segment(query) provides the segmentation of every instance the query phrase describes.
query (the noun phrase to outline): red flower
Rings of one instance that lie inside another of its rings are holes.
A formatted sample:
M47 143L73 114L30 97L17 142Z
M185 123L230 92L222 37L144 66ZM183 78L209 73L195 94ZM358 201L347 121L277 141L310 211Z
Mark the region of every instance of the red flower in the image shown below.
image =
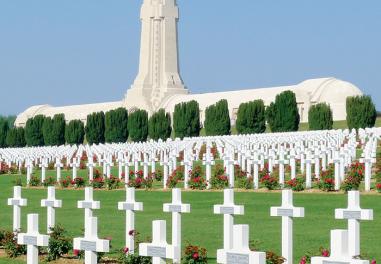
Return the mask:
M126 255L129 251L129 248L127 247L126 246L123 250L123 251Z
M197 260L199 258L199 254L196 252L195 252L192 257L193 257L194 260Z
M130 236L133 236L135 234L135 230L130 230L129 233Z
M374 258L371 262L371 264L376 264L376 260Z
M381 188L381 183L377 183L379 184L376 184L376 189L380 190Z
M74 249L73 252L74 256L78 257L77 256L81 253L80 252L78 249Z
M329 257L329 254L330 256L328 249L327 251L326 249L322 251L322 256L325 257Z

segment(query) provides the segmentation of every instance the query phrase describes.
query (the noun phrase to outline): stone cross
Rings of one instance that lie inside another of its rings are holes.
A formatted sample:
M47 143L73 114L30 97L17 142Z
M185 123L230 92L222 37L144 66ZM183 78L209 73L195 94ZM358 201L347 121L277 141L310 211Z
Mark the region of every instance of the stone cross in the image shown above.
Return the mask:
M152 257L152 264L165 264L167 259L179 259L180 257L178 254L179 250L176 246L168 244L166 240L166 221L162 220L157 220L152 222L152 243L143 243L139 244L139 255L144 256Z
M157 160L155 152L153 151L151 154L150 159L149 159L151 163L151 173L156 173L156 162Z
M307 156L304 161L305 161L306 169L306 188L309 189L312 187L312 180L311 169L311 165L314 161L310 156L308 153Z
M77 170L80 166L80 165L77 159L73 158L73 161L70 165L70 167L72 167L72 175L73 181L76 177L77 179Z
M118 178L120 179L122 178L123 168L123 161L124 163L123 154L120 152L119 152L117 160L118 164ZM127 171L126 172L127 174Z
M163 188L165 189L167 188L168 174L169 173L168 170L169 170L168 167L169 166L171 162L168 161L168 156L165 154L164 153L163 162L159 163L163 166Z
M361 158L360 161L362 163L364 163L365 169L364 175L365 177L365 189L366 191L370 191L371 187L370 188L371 179L372 167L372 163L375 163L376 161L376 159L371 157L370 155L366 155L366 157L365 158Z
M85 200L79 201L78 200L77 207L81 209L85 209L85 218L84 222L85 228L90 224L90 219L93 215L93 210L96 209L100 209L100 202L98 201L94 201L93 198L93 188L91 187L86 187L85 190Z
M274 163L279 165L279 182L281 186L284 186L285 177L284 172L284 165L290 163L284 157L283 152L280 153L278 160L275 160Z
M165 203L163 206L163 211L166 212L171 212L172 214L172 245L176 247L178 251L177 256L179 256L179 258L173 260L173 263L180 263L181 261L181 214L184 213L189 213L190 211L190 204L184 204L182 203L181 194L181 189L175 188L173 189L172 190L172 203Z
M126 200L122 202L118 202L118 210L122 210L126 211L126 246L128 249L128 254L133 254L135 249L134 247L135 240L134 242L135 224L135 211L142 211L143 209L143 203L135 201L135 189L133 188L126 188Z
M238 163L234 160L234 155L233 153L231 157L227 157L226 162L226 169L228 173L229 179L229 186L230 188L234 188L234 182L235 178L234 171L234 165Z
M92 181L94 178L94 167L95 165L92 158L91 157L88 161L87 165L89 173L89 181Z
M361 209L360 204L360 195L359 191L348 191L348 207L345 209L335 209L335 219L348 219L348 251L350 256L356 256L360 255L360 220L373 220L373 210L369 209Z
M189 172L192 168L193 162L192 160L187 157L189 156L185 156L183 162L182 160L181 165L185 166L184 167L184 188L187 189L188 189L189 173Z
M251 160L251 165L252 163L254 171L253 173L253 177L254 189L259 189L259 164L262 162L260 161L262 160L258 159L258 155L255 151L254 155Z
M130 160L129 162L129 158L127 155L124 160L125 172L125 183L128 184L129 178L129 168L131 164Z
M38 247L47 247L49 240L49 235L40 235L38 228L39 224L38 223L38 214L28 214L27 219L28 223L27 224L27 233L22 233L18 234L17 239L17 243L21 245L27 245L27 264L38 264L38 256L39 252Z
M43 158L40 165L39 166L41 169L41 182L44 182L46 178L46 169L48 166L48 165L45 158Z
M21 207L23 206L27 206L27 199L25 199L21 198L21 187L19 186L14 186L13 190L14 194L13 198L9 198L8 201L8 205L13 206L13 231L16 232L20 231L21 227Z
M27 176L27 184L29 185L31 178L31 176L33 172L33 161L29 159L26 160Z
M139 165L140 157L140 153L138 152L136 152L133 157L134 167L134 172L137 173L135 172L139 171Z
M290 152L289 157L288 155L291 171L291 179L295 179L296 177L296 154L294 149L291 149Z
M285 264L293 264L293 217L304 217L304 208L298 207L293 207L293 194L292 190L282 190L282 207L271 207L271 216L282 216L282 256L286 259Z
M63 167L63 163L62 165L60 158L57 157L55 161L55 165L54 165L56 169L57 178L57 182L60 182L61 176L61 168Z
M344 264L369 264L369 261L365 260L355 259L348 254L348 230L331 230L331 236L330 245L331 243L330 257L311 257L311 264L333 264L337 263Z
M249 225L233 225L233 247L230 249L221 249L217 250L217 263L230 264L266 264L266 252L255 252L250 250L249 245Z
M224 248L225 250L230 249L232 248L233 238L234 215L243 215L244 213L244 206L236 205L234 203L234 190L232 189L225 189L224 192L224 204L220 205L214 205L214 214L223 214L224 216Z
M57 200L55 197L55 187L53 186L49 186L48 189L48 195L47 199L45 199L41 200L41 207L47 207L47 233L50 234L55 226L55 208L61 208L62 206L62 200Z
M314 158L315 169L314 170L316 179L320 179L320 153L319 149L316 149L313 155L312 154L312 158Z
M143 175L144 179L147 179L148 177L149 168L147 167L150 165L150 161L149 161L147 153L144 153L144 158L143 162L141 162L142 167L143 165Z
M211 154L207 152L204 159L202 164L205 165L206 178L207 184L208 182L207 188L210 189L211 187L211 165L214 165L215 163ZM233 173L234 175L234 172Z
M335 182L335 189L336 191L340 190L341 181L340 172L340 167L341 159L340 159L338 151L335 151L334 154L334 156L332 160L334 164L334 172Z
M89 217L88 224L85 228L85 234L84 238L73 238L73 248L77 250L81 250L85 251L85 264L94 264L98 263L97 260L97 252L109 252L109 240L103 239L98 239L98 222L96 217Z

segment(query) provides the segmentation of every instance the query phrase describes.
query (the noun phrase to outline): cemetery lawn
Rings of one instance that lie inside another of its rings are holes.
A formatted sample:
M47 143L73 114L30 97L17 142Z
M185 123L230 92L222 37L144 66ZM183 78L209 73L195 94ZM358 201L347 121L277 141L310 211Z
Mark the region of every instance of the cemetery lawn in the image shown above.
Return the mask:
M308 252L317 252L321 246L329 248L330 229L346 228L346 221L334 219L334 209L346 207L347 196L342 193L338 194L314 193L294 193L295 205L305 207L307 217L294 220L294 255L295 261L299 262L301 256ZM205 247L208 251L211 263L215 263L216 250L223 246L223 216L213 214L213 205L223 203L223 191L183 191L183 202L191 203L191 214L183 214L182 230L183 247L188 242ZM280 254L281 232L281 217L270 217L270 207L281 205L281 192L249 191L235 191L235 198L236 204L245 205L245 215L235 217L235 224L250 224L250 239L261 241L260 249L272 250ZM94 199L101 201L101 210L95 210L94 215L98 217L99 229L99 237L112 237L112 247L110 255L116 257L119 250L124 246L125 228L125 213L117 210L117 202L125 199L125 191L121 189L112 191L94 190ZM144 203L144 212L136 212L136 230L140 232L143 240L151 236L151 224L152 220L162 219L167 220L167 241L170 242L171 220L170 213L162 213L163 203L171 201L171 192L158 190L149 191L137 190L136 199ZM361 252L370 258L381 260L381 237L378 232L381 225L381 195L370 194L361 196L361 204L362 208L374 209L375 221L361 222ZM56 197L63 200L63 208L56 209L56 221L64 226L71 236L82 236L83 220L84 214L83 209L76 209L77 201L84 198L84 190L62 189L57 189ZM46 209L40 207L40 200L46 197L46 190L42 188L34 189L23 188L22 196L28 199L28 206L22 208L22 229L26 231L26 214L31 213L38 213L40 217L40 233L46 233ZM0 193L0 228L10 230L12 223L12 208L6 205L6 199L12 196L13 180L15 176L3 175L0 178L0 185L3 189ZM24 263L19 260L10 260L0 254L0 263Z

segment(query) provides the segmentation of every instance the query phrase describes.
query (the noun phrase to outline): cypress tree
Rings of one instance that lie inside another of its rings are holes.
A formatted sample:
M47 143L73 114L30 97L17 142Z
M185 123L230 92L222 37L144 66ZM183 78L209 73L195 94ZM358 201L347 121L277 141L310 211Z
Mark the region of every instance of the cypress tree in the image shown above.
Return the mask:
M265 132L266 128L266 121L264 101L260 100L256 100L249 102L240 104L238 111L236 124L236 128L239 134L246 134L261 133Z
M198 137L201 129L200 120L200 114L199 105L197 101L193 100L189 102L185 102L175 105L175 108L173 116L173 127L176 137L180 138L189 137Z
M127 127L128 121L128 113L126 109L124 108L117 108L119 109L109 111L105 115L105 141L109 143L113 143L126 142L128 138L128 131Z
M84 140L85 131L83 122L79 120L72 120L66 125L65 132L65 139L67 144L74 145L72 144L78 145L82 144Z
M370 96L363 95L363 96L348 97L346 101L347 124L350 129L354 128L357 129L361 128L374 127L376 120L377 116L377 112L374 104Z
M43 115L38 115L34 117L27 120L25 128L25 136L26 144L29 146L43 146L44 144L44 138L42 129L45 118Z
M102 112L96 112L98 113L93 113L88 115L87 118L87 123L85 128L86 138L88 143L91 144L98 144L106 142L104 137L105 131L105 122L104 113Z
M52 122L51 145L57 146L64 145L65 143L65 129L66 125L65 122L65 118L64 114L57 114L53 116Z
M24 128L20 127L14 127L10 129L7 134L6 143L8 147L14 147L12 148L19 147L23 147L26 145L24 133Z
M150 138L154 140L162 139L164 141L168 139L171 135L172 130L171 125L171 118L169 113L165 113L165 109L159 109L159 111L155 113L149 118L148 129L148 133Z
M53 144L53 122L51 117L45 117L45 119L43 123L42 129L44 141L44 145L47 146L52 146Z
M332 129L333 125L333 118L332 111L329 105L325 103L320 103L310 107L308 117L309 129L312 130L328 130Z
M6 143L6 139L9 128L8 120L4 118L0 117L0 148L5 148L7 144Z
M227 100L224 99L219 101L215 104L208 107L205 112L205 120L204 124L206 135L210 136L221 135L229 135L231 130L231 125Z
M291 91L284 91L276 96L275 102L270 104L270 105L266 110L266 118L268 122L272 132L286 132L297 131L299 127L300 118L297 105L296 98L295 94Z
M128 122L128 129L130 137L130 139L134 142L143 142L147 140L148 134L148 115L147 111L139 109L129 115Z

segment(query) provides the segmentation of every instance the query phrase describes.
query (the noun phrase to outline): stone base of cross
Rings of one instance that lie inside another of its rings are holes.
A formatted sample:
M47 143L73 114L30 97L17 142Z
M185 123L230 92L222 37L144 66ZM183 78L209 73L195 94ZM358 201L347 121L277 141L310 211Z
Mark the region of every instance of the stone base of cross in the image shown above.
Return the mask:
M81 250L85 251L85 264L97 264L97 252L109 252L109 240L101 239L98 238L97 219L96 217L90 217L88 226L86 226L85 230L85 234L84 238L74 238L73 243L73 248L77 250Z
M249 225L234 225L233 230L234 235L233 236L233 247L230 249L221 249L217 250L217 263L230 264L238 264L242 263L253 264L266 264L266 252L255 252L250 250L249 245Z
M23 245L27 245L27 263L30 264L37 264L38 262L38 254L39 252L38 247L47 247L48 245L49 240L49 236L45 235L41 235L38 230L38 214L28 214L27 219L28 217L27 233L22 233L18 234L17 241L18 244Z
M311 257L311 264L339 264L337 263L344 264L369 264L368 260L353 259L353 256L350 256L348 252L348 230L331 230L331 253L330 257Z
M152 222L152 243L143 243L139 244L139 255L143 256L152 257L153 264L165 264L167 259L179 259L178 251L177 246L169 245L166 240L166 221L162 220L157 220Z

